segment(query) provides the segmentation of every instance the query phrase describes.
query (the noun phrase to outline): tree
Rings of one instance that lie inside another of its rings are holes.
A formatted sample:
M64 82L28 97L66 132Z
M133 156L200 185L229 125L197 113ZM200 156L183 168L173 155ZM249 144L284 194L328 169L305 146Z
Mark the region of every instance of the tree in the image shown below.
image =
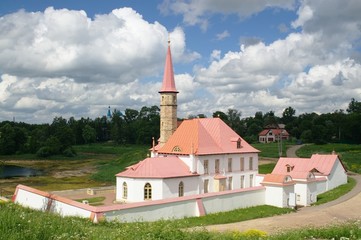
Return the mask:
M270 111L264 114L264 127L268 127L266 126L273 127L278 127L278 122L277 118L274 113L274 111Z
M85 143L87 144L94 143L96 140L96 133L95 129L90 126L88 125L89 124L85 125L82 131L82 136L84 140Z
M68 125L66 120L61 117L54 117L53 122L50 126L51 134L51 136L55 136L59 141L61 145L60 146L60 151L62 152L66 149L70 147L74 144L75 144L75 136L73 131Z
M352 98L350 103L349 104L348 108L345 110L349 113L357 113L361 114L361 102L356 101L354 98Z
M113 112L111 122L111 129L110 131L112 140L119 144L124 142L125 141L124 127L125 123L120 112L115 109Z
M228 124L231 128L235 130L240 123L240 119L241 113L234 109L228 109L227 116L228 120Z
M294 115L295 117L296 110L289 106L289 107L284 110L282 114L282 122L285 124L291 123L295 118Z
M225 122L226 123L228 123L228 117L224 112L220 111L217 111L212 114L213 118L219 118Z
M1 127L0 130L0 153L3 154L7 155L14 154L16 151L16 143L15 139L16 135L14 128L8 123Z

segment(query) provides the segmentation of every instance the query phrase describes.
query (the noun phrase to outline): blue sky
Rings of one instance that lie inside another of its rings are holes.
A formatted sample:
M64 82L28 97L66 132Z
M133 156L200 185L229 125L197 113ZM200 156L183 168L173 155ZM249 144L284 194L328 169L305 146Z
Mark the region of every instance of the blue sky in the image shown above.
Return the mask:
M0 108L0 121L16 119L27 122L51 122L55 116L94 118L106 114L108 106L123 111L127 108L139 109L143 106L159 105L158 92L162 78L168 34L170 34L176 84L179 91L178 112L181 118L202 113L210 117L214 111L226 111L230 108L240 111L243 117L253 116L256 111L273 111L280 116L285 108L290 106L296 109L296 114L315 112L324 113L346 108L351 99L361 100L361 68L360 64L361 28L361 3L356 0L339 1L335 0L301 0L240 1L196 0L179 1L171 0L143 1L137 0L118 1L82 0L44 1L26 0L1 0L0 5Z

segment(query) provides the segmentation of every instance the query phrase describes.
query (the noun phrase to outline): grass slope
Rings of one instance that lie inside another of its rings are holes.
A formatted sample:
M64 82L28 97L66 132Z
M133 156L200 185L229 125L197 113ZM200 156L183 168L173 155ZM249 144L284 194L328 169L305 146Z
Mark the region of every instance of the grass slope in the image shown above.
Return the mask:
M329 154L333 151L335 151L343 162L348 170L354 172L361 173L361 145L357 144L330 144L318 145L310 144L304 146L295 153L300 157L309 157L313 154L319 153L320 154Z

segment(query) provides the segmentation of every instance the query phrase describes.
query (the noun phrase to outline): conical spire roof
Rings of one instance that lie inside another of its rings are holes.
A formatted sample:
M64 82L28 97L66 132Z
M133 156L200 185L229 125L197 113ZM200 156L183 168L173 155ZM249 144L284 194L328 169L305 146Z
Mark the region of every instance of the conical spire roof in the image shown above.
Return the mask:
M167 52L163 78L162 87L159 93L170 92L178 93L178 91L176 89L174 78L173 66L172 61L170 46L170 41L168 41L168 48Z

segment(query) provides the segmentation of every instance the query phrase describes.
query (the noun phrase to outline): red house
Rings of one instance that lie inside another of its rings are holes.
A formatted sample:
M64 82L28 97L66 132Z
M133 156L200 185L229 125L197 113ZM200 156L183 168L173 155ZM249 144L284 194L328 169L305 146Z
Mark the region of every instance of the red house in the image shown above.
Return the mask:
M259 136L259 142L261 143L265 143L276 142L282 139L283 140L287 140L291 137L290 136L286 129L284 129L284 125L283 124L279 124L277 127L269 128L264 129L263 131L258 134Z

